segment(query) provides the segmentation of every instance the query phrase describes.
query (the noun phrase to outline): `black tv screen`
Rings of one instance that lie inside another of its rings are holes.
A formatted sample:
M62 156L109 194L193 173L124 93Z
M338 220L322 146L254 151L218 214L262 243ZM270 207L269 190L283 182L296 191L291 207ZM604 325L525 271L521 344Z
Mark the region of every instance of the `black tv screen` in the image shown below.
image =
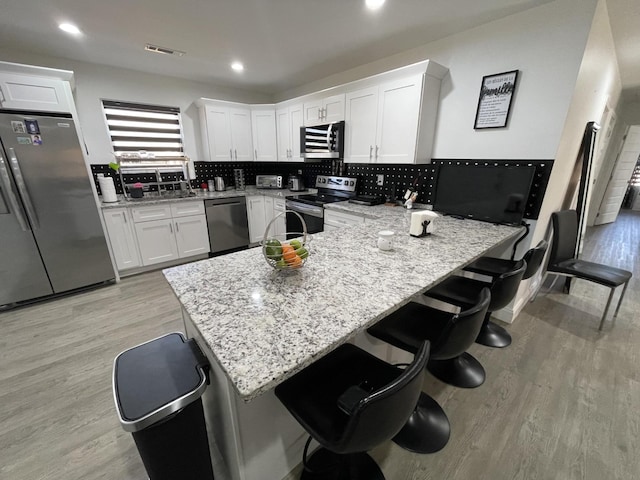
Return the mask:
M454 215L488 222L515 225L520 224L523 218L530 189L535 170L534 166L518 167L505 166L447 165L439 165L438 171L434 205L434 210L444 214Z

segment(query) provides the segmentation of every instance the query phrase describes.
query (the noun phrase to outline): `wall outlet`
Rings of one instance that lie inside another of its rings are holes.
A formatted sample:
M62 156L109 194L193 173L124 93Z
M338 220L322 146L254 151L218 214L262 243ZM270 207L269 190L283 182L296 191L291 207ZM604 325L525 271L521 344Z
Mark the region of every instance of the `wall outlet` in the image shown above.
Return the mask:
M382 174L377 174L377 178L376 182L377 186L383 186L384 182L384 175Z

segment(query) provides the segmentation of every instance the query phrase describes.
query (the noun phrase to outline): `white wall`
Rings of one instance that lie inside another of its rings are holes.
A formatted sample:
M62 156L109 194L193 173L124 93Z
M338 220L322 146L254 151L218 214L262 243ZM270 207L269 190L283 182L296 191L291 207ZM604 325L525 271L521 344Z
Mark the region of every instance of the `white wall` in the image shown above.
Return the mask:
M117 100L179 107L182 113L185 153L194 161L204 160L197 108L194 103L198 98L203 97L251 103L266 103L271 99L263 94L253 93L237 89L200 83L172 77L162 76L59 58L42 56L0 49L0 61L5 61L70 70L74 71L75 87L74 93L78 114L89 153L88 162L93 163L108 163L113 160L112 151L107 133L101 106L101 99Z
M599 0L586 46L570 106L562 134L561 141L555 156L556 159L539 218L539 223L546 226L552 212L561 209L566 194L568 185L578 154L585 127L589 121L600 122L606 104L617 105L621 92L621 84L607 8L605 0ZM542 238L544 232L536 231L533 237L534 242Z
M276 97L280 100L319 90L429 58L449 68L450 74L443 82L433 158L524 159L553 159L557 151L597 0L558 0L446 38L312 83L283 93ZM474 131L473 126L482 76L515 69L520 70L519 85L513 101L512 114L508 128L504 129Z

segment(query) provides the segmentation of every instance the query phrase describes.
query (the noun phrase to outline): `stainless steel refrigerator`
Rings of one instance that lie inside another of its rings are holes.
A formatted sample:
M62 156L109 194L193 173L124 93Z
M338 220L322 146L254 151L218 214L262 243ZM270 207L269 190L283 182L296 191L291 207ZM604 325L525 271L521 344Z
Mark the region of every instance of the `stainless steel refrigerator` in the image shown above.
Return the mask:
M9 307L20 302L61 293L104 282L115 278L98 212L74 123L70 115L47 113L38 114L3 110L0 114L0 309Z

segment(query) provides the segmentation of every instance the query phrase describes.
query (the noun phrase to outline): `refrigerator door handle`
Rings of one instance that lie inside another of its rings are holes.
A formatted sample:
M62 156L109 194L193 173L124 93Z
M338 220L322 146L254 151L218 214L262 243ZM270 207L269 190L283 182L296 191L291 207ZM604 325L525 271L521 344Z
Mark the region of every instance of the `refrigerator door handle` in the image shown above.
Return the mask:
M12 189L6 162L4 158L0 153L0 181L2 184L3 189L6 193L6 196L11 208L13 211L20 226L23 231L30 231L28 225Z
M9 148L8 150L10 158L11 166L19 193L23 201L27 215L33 230L39 228L38 220L34 208L21 172L19 163L14 148Z

